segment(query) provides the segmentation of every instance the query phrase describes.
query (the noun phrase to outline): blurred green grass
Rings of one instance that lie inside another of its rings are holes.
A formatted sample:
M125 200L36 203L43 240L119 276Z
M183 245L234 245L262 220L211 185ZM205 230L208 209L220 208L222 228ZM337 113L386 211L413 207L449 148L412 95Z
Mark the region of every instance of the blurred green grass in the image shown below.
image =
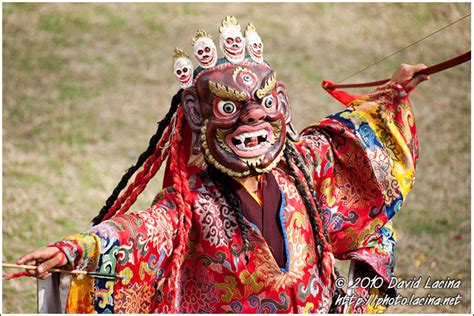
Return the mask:
M343 108L318 87L322 79L337 80L453 21L470 12L470 4L456 3L331 4L327 3L233 4L58 4L5 3L3 10L3 262L12 262L22 253L55 241L71 233L86 229L124 172L145 148L158 120L166 113L172 96L179 88L173 75L171 53L175 46L192 51L190 42L197 27L205 28L217 38L218 24L224 15L236 15L242 25L252 20L264 42L266 58L288 86L295 124L299 129ZM396 273L401 277L462 278L462 289L435 291L439 295L463 294L462 304L454 307L391 307L389 313L470 312L470 63L458 67L434 76L415 91L412 98L418 125L421 156L418 166L417 182L402 211L396 216L395 223L399 236ZM470 18L357 76L353 81L374 80L389 77L400 62L434 64L470 49ZM3 313L32 313L36 311L35 281L30 278L3 282ZM161 185L157 176L134 208L145 208ZM416 295L426 295L428 290L418 289Z

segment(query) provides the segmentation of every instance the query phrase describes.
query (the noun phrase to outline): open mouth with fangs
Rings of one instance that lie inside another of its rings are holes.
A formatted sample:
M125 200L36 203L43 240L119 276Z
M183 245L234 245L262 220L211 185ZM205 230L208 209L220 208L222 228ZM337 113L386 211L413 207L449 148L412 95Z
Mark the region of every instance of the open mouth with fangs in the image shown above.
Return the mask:
M235 154L243 158L247 158L259 156L265 154L274 142L275 137L274 136L272 127L268 122L257 126L241 126L232 133L226 136L226 142Z

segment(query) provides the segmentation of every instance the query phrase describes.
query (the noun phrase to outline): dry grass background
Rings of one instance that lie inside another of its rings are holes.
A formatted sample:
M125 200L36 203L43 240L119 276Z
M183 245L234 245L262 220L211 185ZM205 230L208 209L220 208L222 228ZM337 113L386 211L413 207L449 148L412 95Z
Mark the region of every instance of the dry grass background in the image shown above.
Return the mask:
M231 4L9 4L3 4L3 262L11 262L24 252L57 240L71 233L87 229L91 218L96 214L125 170L145 148L158 120L166 113L171 97L179 89L171 70L171 52L176 45L191 52L191 38L198 26L208 30L217 38L217 26L224 15L235 15L244 26L249 20L253 22L265 43L265 56L288 86L296 124L299 129L333 112L341 110L342 106L328 96L319 86L321 79L339 79L470 12L470 4ZM417 295L463 295L462 303L455 307L391 307L390 312L458 312L470 313L470 63L434 76L413 94L421 151L416 186L395 221L399 234L396 274L403 278L422 276L461 278L463 286L458 290L416 290ZM433 64L470 49L470 18L360 75L355 81L388 78L400 62ZM3 313L34 313L36 309L35 280L27 278L3 282ZM161 186L157 177L135 207L142 208L149 204L152 196Z

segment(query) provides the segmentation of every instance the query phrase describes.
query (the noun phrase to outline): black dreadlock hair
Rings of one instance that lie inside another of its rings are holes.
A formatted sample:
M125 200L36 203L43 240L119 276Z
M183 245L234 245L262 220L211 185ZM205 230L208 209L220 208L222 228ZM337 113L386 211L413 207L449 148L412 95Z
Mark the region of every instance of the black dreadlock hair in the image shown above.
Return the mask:
M286 147L291 154L290 154L294 159L296 165L303 175L307 186L310 192L317 211L321 216L322 212L320 206L318 202L318 196L314 187L312 179L303 158L300 153L296 150L294 146L291 142L287 141ZM327 242L331 242L326 228L324 228L324 234Z
M306 207L310 213L310 218L313 232L317 232L318 227L315 223L314 216L315 215L313 205L310 201L302 184L295 171L291 166L290 159L293 160L296 165L303 175L306 185L309 190L318 214L322 215L318 200L318 197L309 172L302 156L295 148L292 142L288 141L287 140L284 155L290 170L290 174L295 178L295 183L299 193L302 197ZM332 314L341 312L339 311L340 305L335 304L339 296L344 296L344 291L340 288L336 288L332 303L328 313ZM322 242L317 234L315 234L315 240L318 247L322 249ZM330 243L330 239L326 227L323 226L323 232L327 242ZM334 267L334 272L337 278L341 276L336 267ZM319 257L321 262L321 256L318 250Z
M131 178L154 152L157 144L161 138L166 128L170 123L173 116L177 110L181 100L181 96L183 89L180 89L173 97L169 111L163 119L158 123L158 127L156 132L150 139L148 147L139 157L136 163L129 168L115 188L112 193L106 201L105 205L101 209L98 215L91 221L94 226L101 222L119 196L120 192L125 188Z
M309 217L312 228L317 250L319 262L321 264L322 257L322 253L324 246L323 242L320 238L318 233L319 229L318 225L316 221L316 210L307 193L307 189L313 184L306 182L306 186L301 180L294 165L300 170L301 172L301 164L296 162L301 162L301 158L299 154L293 149L291 142L287 140L284 152L284 156L286 160L290 173L290 175L294 178L295 184L299 194L303 200L305 206L309 213ZM293 160L294 166L291 162Z
M242 232L243 246L242 250L244 253L246 262L247 264L249 260L248 255L248 251L250 246L250 242L248 236L248 230L244 220L244 217L242 212L240 199L236 196L234 192L221 182L219 175L219 171L214 167L209 165L207 171L209 176L223 196L226 201L232 208L235 212L237 223Z

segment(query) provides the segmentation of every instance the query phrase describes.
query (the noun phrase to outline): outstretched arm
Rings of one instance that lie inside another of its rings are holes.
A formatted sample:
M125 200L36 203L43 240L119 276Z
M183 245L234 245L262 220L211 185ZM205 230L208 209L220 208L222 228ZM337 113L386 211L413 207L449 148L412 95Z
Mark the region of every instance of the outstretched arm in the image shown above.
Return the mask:
M174 200L174 192L164 191L153 206L146 210L123 215L118 215L109 220L91 228L89 231L72 235L50 246L27 253L16 262L22 264L38 265L37 270L28 270L29 275L46 280L51 274L47 270L54 267L63 267L67 269L76 269L94 272L120 275L122 279L117 282L100 278L82 277L73 278L67 304L67 312L80 313L125 311L127 306L136 306L131 303L135 298L124 295L126 287L140 288L143 295L143 300L150 300L163 285L163 281L170 272L170 262L175 244L178 222ZM133 311L144 313L152 311L143 309ZM140 306L152 306L151 301Z
M393 230L386 224L400 208L414 182L414 175L418 153L418 146L415 123L408 95L420 82L427 80L427 76L412 76L426 66L421 64L413 66L403 64L396 70L389 83L376 89L370 94L353 101L346 110L335 114L304 130L301 136L301 142L296 145L313 168L314 182L322 212L323 219L327 228L333 249L336 258L358 260L367 264L363 265L373 273L378 274L386 281L390 280L394 263L393 254L396 242Z
M418 145L415 121L408 95L419 83L430 78L426 76L412 76L425 67L422 63L414 66L402 65L396 70L389 83L376 89L370 94L352 102L346 110L331 116L303 133L310 138L315 136L322 142L319 155L324 165L316 172L317 185L327 222L326 222L336 256L341 259L356 258L364 259L366 250L372 249L377 245L382 246L388 252L386 258L391 260L394 240L387 235L393 236L392 230L385 225L399 209L413 185L418 151ZM387 266L379 266L377 270L384 270Z

